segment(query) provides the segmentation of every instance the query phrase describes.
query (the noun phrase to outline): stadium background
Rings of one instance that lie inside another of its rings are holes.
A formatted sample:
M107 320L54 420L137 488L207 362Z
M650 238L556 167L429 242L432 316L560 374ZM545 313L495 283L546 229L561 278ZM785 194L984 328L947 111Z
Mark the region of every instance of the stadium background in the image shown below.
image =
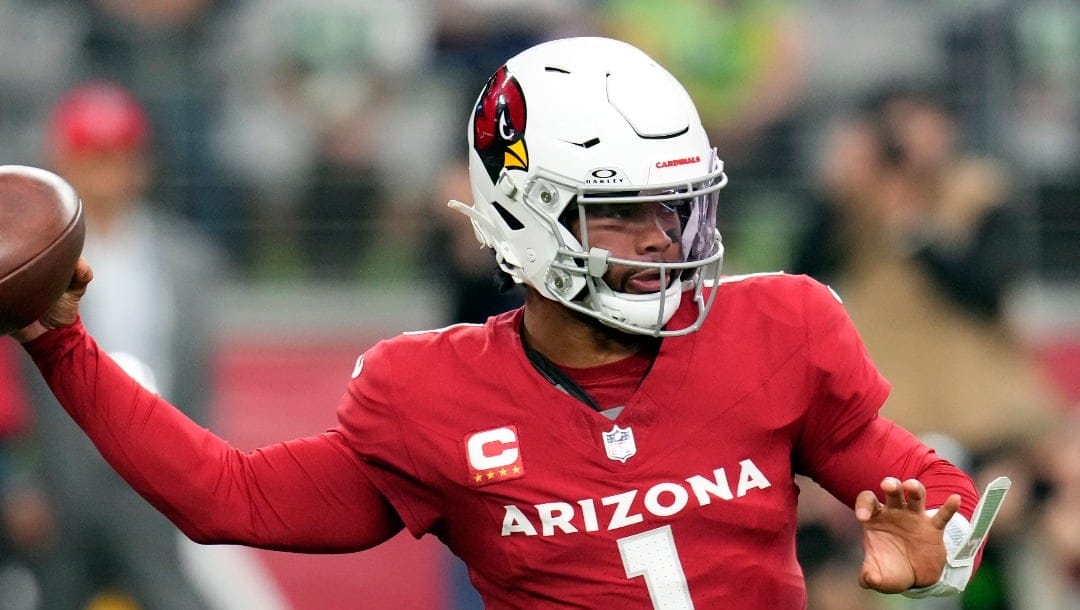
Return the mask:
M326 428L356 355L376 340L402 330L437 327L453 321L452 230L444 219L447 172L464 149L464 126L474 95L503 59L541 39L600 32L635 39L644 46L679 40L673 72L703 87L697 96L733 182L722 198L729 272L782 269L805 223L805 203L814 187L814 156L830 112L894 80L934 81L959 111L966 146L1009 163L1018 186L1016 200L1037 258L1033 274L1011 300L1010 315L1069 404L1080 404L1080 82L1080 6L1067 0L949 0L685 2L654 16L649 2L586 0L257 0L61 1L0 0L0 163L38 164L46 109L68 87L89 78L113 78L145 100L154 124L156 165L154 203L179 213L210 235L231 261L230 281L218 294L213 427L242 449ZM317 557L241 550L256 568L250 583L285 608L391 608L470 608L477 602L462 587L461 568L436 543L401 539L363 556ZM242 585L230 594L242 600Z

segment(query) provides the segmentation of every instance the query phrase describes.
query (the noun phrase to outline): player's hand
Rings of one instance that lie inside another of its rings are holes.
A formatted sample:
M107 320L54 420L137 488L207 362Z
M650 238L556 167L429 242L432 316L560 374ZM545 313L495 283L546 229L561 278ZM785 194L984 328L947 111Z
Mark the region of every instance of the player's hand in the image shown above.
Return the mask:
M885 499L883 505L872 491L866 490L858 495L855 505L855 516L863 525L863 543L864 559L859 579L861 587L885 593L899 593L910 588L932 585L938 581L945 566L946 552L943 537L943 529L961 505L961 497L953 493L932 517L926 514L926 489L919 481L912 479L902 482L889 476L880 483Z
M78 302L86 292L87 286L93 277L92 269L86 260L80 257L77 263L74 275L67 289L61 296L40 319L19 330L12 332L11 336L21 343L26 343L40 336L49 330L72 324L78 316Z

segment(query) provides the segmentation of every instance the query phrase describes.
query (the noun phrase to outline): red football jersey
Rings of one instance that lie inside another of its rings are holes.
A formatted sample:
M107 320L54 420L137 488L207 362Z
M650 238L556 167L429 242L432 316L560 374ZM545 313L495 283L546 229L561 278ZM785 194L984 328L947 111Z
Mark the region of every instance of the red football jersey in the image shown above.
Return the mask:
M861 489L878 490L882 477L918 478L926 485L928 506L939 506L950 493L961 493L968 518L977 500L971 479L877 413L888 392L839 301L827 288L805 277L774 275L729 279L719 285L714 307L700 332L664 340L649 371L616 419L611 420L552 386L526 359L519 334L522 309L494 318L487 323L404 335L379 343L360 358L339 409L339 425L323 434L273 445L248 453L236 450L124 375L77 323L26 345L63 405L129 483L196 541L241 543L267 548L312 552L361 550L386 540L404 525L415 535L435 534L468 564L473 582L490 608L792 608L805 606L804 581L795 555L796 473L808 474L850 507ZM674 324L692 319L693 306L685 302Z
M720 285L714 308L700 332L664 340L650 371L614 422L556 388L536 371L524 354L520 336L521 310L502 315L482 326L465 325L406 335L379 344L362 357L338 414L347 442L372 466L371 481L391 502L413 535L436 534L470 566L473 581L491 607L535 608L549 604L588 608L613 607L698 608L803 607L806 594L795 551L797 472L817 478L850 506L861 489L877 490L883 476L916 477L934 459L914 438L896 435L893 454L879 455L880 443L851 452L859 435L882 428L876 414L889 392L833 292L805 278L777 274L728 280ZM683 319L695 312L685 305L679 313Z

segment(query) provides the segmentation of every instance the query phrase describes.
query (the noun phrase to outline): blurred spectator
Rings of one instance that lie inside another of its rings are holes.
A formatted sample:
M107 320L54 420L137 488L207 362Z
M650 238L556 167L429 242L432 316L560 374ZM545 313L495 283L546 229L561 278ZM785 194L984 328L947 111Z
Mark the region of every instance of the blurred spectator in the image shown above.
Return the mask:
M963 149L958 122L949 108L929 88L888 88L863 110L836 119L825 138L820 169L820 196L816 217L798 248L792 268L837 286L873 358L895 388L881 413L926 439L929 444L977 476L980 470L1012 473L1015 488L1008 501L1020 516L1034 509L1039 500L1033 462L1036 443L1057 424L1061 413L1049 386L1028 356L1028 348L1012 329L1007 315L1011 294L1031 271L1031 235L1014 205L1006 168L1000 161L972 156ZM1002 601L982 608L1010 608L1008 587L1021 584L1003 560L1002 551L1025 533L1023 524L1005 517L985 551L983 581L971 584L963 599L989 597ZM996 572L1001 580L985 579Z
M654 2L647 0L606 0L600 3L598 21L606 34L637 45L670 69L697 101L701 118L731 177L720 210L722 228L732 256L725 260L725 268L732 272L778 268L784 260L797 202L792 189L796 156L795 137L806 70L807 32L800 19L797 3L787 0L752 2L704 2L697 0Z
M344 282L388 268L395 278L406 272L423 232L431 185L453 147L454 128L475 94L463 86L491 74L496 66L488 65L528 46L581 13L575 0L505 3L417 0L388 3L371 0L322 0L300 3L287 0L252 0L226 10L215 51L227 77L224 111L213 142L230 174L241 187L260 232L257 248L261 276L299 270L308 277Z
M1016 598L1022 600L1034 600L1043 607L1080 608L1080 523L1076 518L1076 508L1080 502L1080 412L1073 410L1065 422L1051 437L1045 445L1045 478L1047 496L1034 539L1026 541L1025 552L1014 558L1013 572L1021 577L1017 585Z
M0 143L0 163L7 164L25 163L27 158L37 158L41 145L39 132L44 100L51 99L60 94L78 69L75 60L79 53L78 41L85 32L85 25L78 12L71 12L60 0L32 2L0 2Z
M354 279L360 263L380 247L411 247L410 234L387 235L379 226L384 214L417 209L426 182L434 175L449 144L446 126L455 110L444 103L444 95L425 71L431 57L435 13L427 0L388 3L371 0L323 0L301 3L284 0L257 0L243 4L227 14L218 52L229 76L225 111L214 144L251 202L252 213L266 230L260 251L271 265L292 265L317 278L347 281ZM410 215L405 229L416 223Z
M233 194L224 181L212 148L208 144L213 123L220 107L222 70L209 51L223 8L233 3L229 0L93 0L89 2L66 2L67 10L85 23L78 55L72 58L78 78L86 79L99 78L121 83L140 99L155 127L155 180L149 186L153 195L151 204L188 218L204 229L207 234L242 261L244 242L237 230L244 220Z
M144 384L197 411L190 415L203 420L210 388L208 374L211 313L208 299L213 293L221 263L202 236L167 215L144 198L151 181L149 152L150 122L143 108L127 90L99 81L74 88L55 106L48 130L47 166L71 182L84 202L87 233L84 255L94 262L99 290L81 308L85 321L102 339L102 344ZM27 375L27 391L35 412L32 436L25 441L40 446L40 472L23 473L29 478L13 495L42 501L19 503L12 520L47 524L39 537L23 541L24 553L40 581L44 609L82 608L104 590L121 592L140 608L203 609L206 605L183 575L178 558L176 529L125 485L60 409L37 375Z
M1024 2L968 2L971 7L964 19L952 19L944 37L944 47L948 54L948 84L958 91L964 108L968 110L963 117L965 127L976 139L977 146L1007 154L1024 174L1037 183L1075 179L1080 159L1080 64L1074 59L1080 55L1080 4L1057 0L1028 0Z
M572 36L586 35L598 32L594 10L595 0L505 0L498 2L487 0L433 0L437 18L435 47L436 61L435 68L447 82L454 84L458 95L466 108L473 103L476 93L467 83L484 82L506 59L542 41Z
M805 0L798 4L798 20L806 36L805 80L801 98L814 114L833 112L837 107L857 102L894 82L911 80L940 78L948 66L947 53L942 44L944 33L952 23L968 17L977 5L990 4L979 2L940 2L936 0L873 0L855 3L838 0Z
M809 37L805 102L809 115L803 126L812 129L838 105L854 103L893 81L936 78L946 86L969 145L991 157L1007 159L1017 170L1012 187L1018 193L1033 196L1039 223L1039 277L1056 281L1080 279L1080 249L1073 247L1078 218L1074 203L1080 191L1080 62L1075 61L1080 45L1080 4L1058 0L1035 0L1020 2L937 2L933 0L881 0L853 3L826 0L809 0L800 4L800 20Z
M30 422L30 409L20 373L21 354L7 345L0 345L0 601L0 606L6 610L36 610L40 604L40 589L17 549L40 541L49 525L46 519L38 519L46 513L25 504L40 502L40 496L20 493L23 486L18 474L30 468L26 461L34 459L21 441Z
M1002 37L1009 42L1010 55L998 58L986 75L989 86L981 99L1001 100L1003 113L989 115L989 121L996 120L994 133L1001 132L1002 149L1016 159L1035 195L1040 222L1040 273L1049 280L1080 280L1080 249L1076 235L1080 225L1080 157L1080 60L1080 3L1054 0L1006 3L1005 30ZM981 46L989 54L1001 46L984 33ZM957 74L970 73L959 66ZM1009 80L1002 84L1003 71Z
M871 115L838 122L826 145L822 167L825 220L806 236L791 269L838 285L876 361L897 387L884 411L917 433L945 432L975 454L998 447L1007 437L1027 442L1045 430L1056 413L1053 398L1029 361L1024 346L1011 330L1006 315L1011 293L1031 271L1032 234L1012 203L1007 168L1000 162L963 153L955 117L932 93L915 88L901 88L884 92L871 105Z

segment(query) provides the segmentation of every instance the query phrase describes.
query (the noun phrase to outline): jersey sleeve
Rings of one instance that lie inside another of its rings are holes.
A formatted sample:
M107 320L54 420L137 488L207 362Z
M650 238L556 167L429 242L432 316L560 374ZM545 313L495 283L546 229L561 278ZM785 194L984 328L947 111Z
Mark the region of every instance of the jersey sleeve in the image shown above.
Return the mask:
M855 437L875 417L888 396L890 385L877 369L837 294L828 287L806 278L803 293L804 319L809 397L798 447L799 467L812 476L815 470Z
M960 494L962 502L959 512L970 520L978 500L978 494L970 477L954 465L939 456L909 432L888 419L879 416L874 418L849 442L837 448L835 453L813 475L816 481L847 506L853 507L857 494L864 490L873 490L881 501L885 501L879 485L886 475L902 480L918 479L927 489L926 506L931 509L941 506L952 493Z
M72 326L52 331L25 345L63 407L91 439L105 459L134 489L198 543L237 543L269 549L310 552L352 552L379 544L401 530L401 522L385 499L369 482L364 462L348 447L339 431L272 445L250 452L239 451L127 376L93 340L79 321Z
M869 488L880 495L880 484L883 477L891 476L903 480L916 477L927 489L927 506L940 507L951 493L960 493L962 500L961 513L969 518L978 498L973 483L967 475L934 452L901 426L878 415L891 387L875 366L839 298L831 289L811 281L805 297L808 372L812 398L807 410L797 453L800 471L812 478L847 506L852 506L858 493Z
M346 440L352 449L369 463L372 482L391 503L411 533L417 538L430 531L442 513L437 495L430 485L424 484L409 442L425 442L426 435L436 436L437 430L424 428L421 418L415 417L416 411L431 408L429 404L415 404L408 389L421 381L410 377L420 374L415 359L403 352L393 340L379 342L359 358L346 396L339 407L338 416Z

